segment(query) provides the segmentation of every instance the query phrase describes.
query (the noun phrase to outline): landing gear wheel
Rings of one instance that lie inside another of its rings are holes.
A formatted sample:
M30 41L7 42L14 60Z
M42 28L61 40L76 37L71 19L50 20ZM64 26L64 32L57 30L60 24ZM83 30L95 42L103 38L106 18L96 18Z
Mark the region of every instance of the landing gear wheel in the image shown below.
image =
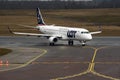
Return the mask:
M73 40L69 40L68 42L68 46L69 45L73 46L74 43Z
M82 43L82 46L85 46L85 43Z
M86 45L86 41L81 41L83 47L84 46Z
M54 46L54 43L51 43L48 45L53 46Z

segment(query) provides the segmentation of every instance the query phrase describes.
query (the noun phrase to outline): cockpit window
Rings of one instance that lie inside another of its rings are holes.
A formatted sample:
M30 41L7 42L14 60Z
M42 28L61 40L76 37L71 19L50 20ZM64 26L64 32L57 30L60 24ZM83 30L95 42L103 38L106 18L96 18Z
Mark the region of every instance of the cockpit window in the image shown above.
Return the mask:
M90 32L86 31L82 31L81 34L88 34Z

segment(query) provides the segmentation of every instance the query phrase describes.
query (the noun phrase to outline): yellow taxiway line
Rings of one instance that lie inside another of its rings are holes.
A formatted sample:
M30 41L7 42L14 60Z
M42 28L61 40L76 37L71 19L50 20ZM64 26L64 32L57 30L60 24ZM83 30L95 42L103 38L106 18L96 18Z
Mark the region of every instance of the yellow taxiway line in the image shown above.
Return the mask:
M55 78L50 80L63 80L64 79L74 78L75 77L81 76L87 74L87 73L91 73L98 76L100 76L100 77L107 78L107 79L111 79L111 80L120 80L120 79L114 78L110 76L108 76L95 72L94 67L95 67L95 62L94 61L95 61L95 58L98 51L99 50L104 48L108 48L108 47L100 47L100 48L94 48L94 47L85 47L85 48L91 48L91 49L94 49L94 53L91 62L89 63L88 69L86 71L83 72L78 74L75 74L70 76L65 76L65 77L58 77L58 78ZM102 63L102 62L96 62L96 63ZM119 61L118 64L119 64ZM104 63L104 62L103 62Z
M97 64L120 64L120 62L94 62Z
M13 70L17 69L22 68L28 65L37 59L41 57L47 53L47 50L41 49L43 52L41 54L27 62L28 63L22 64L18 64L19 66L12 68L8 69L0 70L0 72L5 71ZM15 63L15 65L16 65L16 64Z
M81 76L88 73L88 71L84 71L84 72L77 74L76 74L69 76L61 77L53 79L50 80L60 80L67 79L79 76Z
M87 64L91 62L89 62L32 62L32 64Z
M110 76L108 76L98 73L94 71L90 72L93 73L95 75L105 78L113 80L120 80L120 79L114 78Z

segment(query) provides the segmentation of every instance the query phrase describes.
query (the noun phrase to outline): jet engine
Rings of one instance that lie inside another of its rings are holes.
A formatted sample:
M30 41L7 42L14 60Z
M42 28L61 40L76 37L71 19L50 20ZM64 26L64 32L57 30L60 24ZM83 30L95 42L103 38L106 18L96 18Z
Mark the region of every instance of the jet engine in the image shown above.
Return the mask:
M50 37L49 39L50 43L54 43L58 41L58 38L54 37Z

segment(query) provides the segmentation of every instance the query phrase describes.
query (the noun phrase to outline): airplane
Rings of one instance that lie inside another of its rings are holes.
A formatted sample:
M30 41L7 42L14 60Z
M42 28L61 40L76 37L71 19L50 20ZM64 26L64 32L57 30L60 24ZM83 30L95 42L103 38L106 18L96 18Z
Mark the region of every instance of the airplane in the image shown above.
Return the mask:
M39 31L43 33L43 34L32 33L28 33L14 32L11 33L15 34L24 35L28 36L32 36L45 37L49 40L49 44L50 46L54 46L57 41L58 43L58 40L68 41L68 45L72 46L74 43L74 41L78 41L83 45L81 46L85 46L87 41L93 40L92 39L92 34L95 34L102 33L102 30L99 30L95 32L89 32L89 30L82 28L73 28L60 26L50 25L46 25L43 19L39 8L37 8L36 11L37 15L36 13L37 17L38 25L36 27L32 27L33 28L35 28L39 30ZM28 26L22 25L20 25L26 27L30 27L32 26Z

